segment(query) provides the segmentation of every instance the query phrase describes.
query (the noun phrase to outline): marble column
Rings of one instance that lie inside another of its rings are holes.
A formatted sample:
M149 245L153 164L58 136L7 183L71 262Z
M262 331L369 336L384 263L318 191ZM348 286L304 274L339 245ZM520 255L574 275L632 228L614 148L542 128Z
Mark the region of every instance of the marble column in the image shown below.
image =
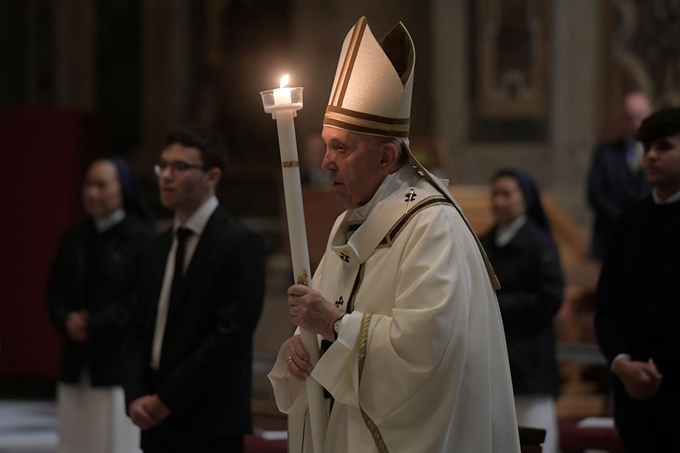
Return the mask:
M143 104L142 145L133 162L136 168L150 176L152 167L157 158L164 139L170 128L186 119L186 105L191 92L191 38L190 40L191 0L170 0L161 2L143 2L143 16L144 20L143 35Z
M581 2L569 0L553 0L552 86L550 136L550 172L554 182L553 192L562 203L578 220L587 222L585 186L592 150L596 142L601 107L599 103L600 45L600 2Z
M456 165L455 159L459 154L467 139L468 93L468 62L466 49L468 32L468 19L467 0L431 0L432 15L433 76L434 106L434 136L447 149L452 153Z

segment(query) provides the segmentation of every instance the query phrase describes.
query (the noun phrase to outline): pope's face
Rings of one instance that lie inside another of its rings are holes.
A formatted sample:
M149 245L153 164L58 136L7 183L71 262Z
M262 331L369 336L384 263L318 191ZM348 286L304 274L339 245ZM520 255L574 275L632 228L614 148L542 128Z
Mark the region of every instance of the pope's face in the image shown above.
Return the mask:
M380 170L381 155L375 141L369 136L330 127L323 127L322 137L326 145L326 150L321 167L328 172L336 198L347 209L357 208L367 203L373 196L386 176Z

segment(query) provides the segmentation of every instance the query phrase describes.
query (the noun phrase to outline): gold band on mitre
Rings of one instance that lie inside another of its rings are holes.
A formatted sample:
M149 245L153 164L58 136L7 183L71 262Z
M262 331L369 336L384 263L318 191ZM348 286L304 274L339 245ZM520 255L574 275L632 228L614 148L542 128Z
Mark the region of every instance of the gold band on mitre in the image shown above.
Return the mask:
M333 106L328 106L324 118L324 125L335 127L360 133L375 135L404 138L408 137L410 124L410 119L390 118L354 111Z

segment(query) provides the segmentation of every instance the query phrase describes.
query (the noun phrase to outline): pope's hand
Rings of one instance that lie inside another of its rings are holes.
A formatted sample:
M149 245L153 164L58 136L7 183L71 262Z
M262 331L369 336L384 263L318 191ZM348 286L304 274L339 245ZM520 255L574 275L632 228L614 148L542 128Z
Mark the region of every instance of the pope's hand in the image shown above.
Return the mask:
M343 316L345 312L341 310L332 303L328 301L317 291L303 285L293 285L288 290L288 299L289 311L292 316L292 322L296 325L309 331L322 335L327 341L334 341L333 323L339 318Z
M287 340L284 344L284 351L286 351L288 358L286 364L289 371L297 380L304 381L309 376L313 368L310 362L310 358L302 343L300 335L298 334Z

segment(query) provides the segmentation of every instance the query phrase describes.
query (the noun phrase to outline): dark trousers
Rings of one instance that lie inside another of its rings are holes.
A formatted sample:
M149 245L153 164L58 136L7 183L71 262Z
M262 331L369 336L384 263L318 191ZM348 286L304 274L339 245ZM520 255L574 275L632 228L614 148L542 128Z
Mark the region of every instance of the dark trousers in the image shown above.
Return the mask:
M191 452L212 453L244 453L244 439L242 435L205 438L195 437L196 438L180 437L168 433L164 433L159 436L157 432L156 435L147 436L143 436L142 445L142 450L146 453L187 453Z
M617 430L623 444L626 453L680 452L680 438L676 435L680 422L680 416L677 411L677 395L669 392L660 392L647 401L634 401L622 389L616 389L614 396L614 416Z
M159 426L141 432L141 449L146 453L244 453L244 438L242 434L217 436L213 434L206 437L204 429L197 429L194 418L190 415L186 415L179 419L172 415ZM154 393L159 386L161 381L156 371L150 368L147 371L147 383L150 393Z

